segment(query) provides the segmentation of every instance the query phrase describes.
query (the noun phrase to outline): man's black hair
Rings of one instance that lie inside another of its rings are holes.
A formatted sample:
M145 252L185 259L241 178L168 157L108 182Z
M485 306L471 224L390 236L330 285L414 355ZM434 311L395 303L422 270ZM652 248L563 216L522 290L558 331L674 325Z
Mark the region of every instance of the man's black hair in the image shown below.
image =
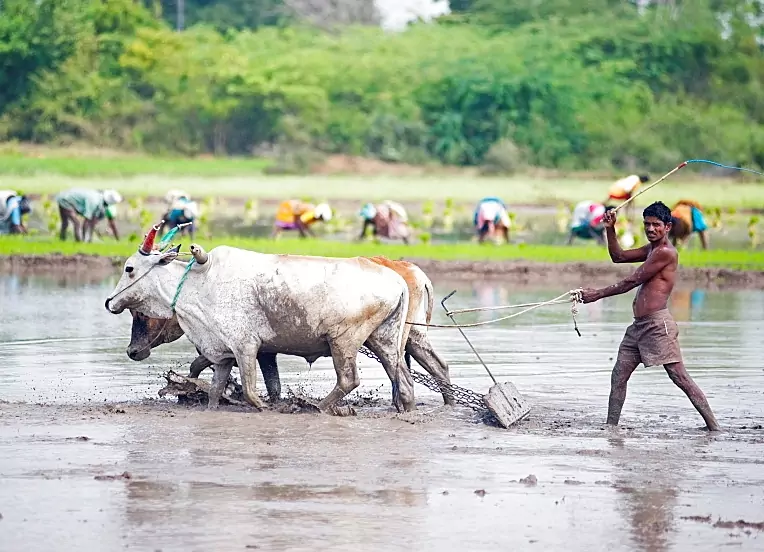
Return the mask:
M672 218L671 211L662 201L657 201L645 208L643 212L643 218L650 216L655 217L662 221L665 225L666 224L672 223Z
M615 206L609 205L605 207L605 212L607 212L611 210L615 209Z
M640 175L639 178L641 183L647 182L649 179L649 175Z

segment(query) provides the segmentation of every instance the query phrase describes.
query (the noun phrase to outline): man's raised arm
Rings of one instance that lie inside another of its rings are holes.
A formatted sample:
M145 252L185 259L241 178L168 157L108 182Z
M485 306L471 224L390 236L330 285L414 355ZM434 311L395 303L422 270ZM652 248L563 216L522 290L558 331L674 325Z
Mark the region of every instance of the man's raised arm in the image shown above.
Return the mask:
M634 249L623 250L619 243L615 230L616 214L614 210L610 210L605 213L603 220L607 239L608 251L612 261L615 263L626 263L643 262L647 259L650 248L650 244Z

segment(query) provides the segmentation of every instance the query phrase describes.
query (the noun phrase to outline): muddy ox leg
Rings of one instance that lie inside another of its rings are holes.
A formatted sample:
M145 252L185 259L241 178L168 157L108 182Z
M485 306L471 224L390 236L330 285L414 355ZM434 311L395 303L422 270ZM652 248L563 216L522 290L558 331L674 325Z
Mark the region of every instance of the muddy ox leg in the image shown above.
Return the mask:
M276 354L270 353L258 353L257 357L257 361L260 367L268 394L270 400L275 401L279 400L281 396L281 389L279 373L276 358Z
M364 343L380 360L393 386L393 404L398 412L416 410L413 386L413 380L404 359L397 351L394 347L392 352L371 337Z
M409 369L410 365L408 358L408 354L415 359L439 384L443 383L450 384L450 380L449 367L441 357L435 352L426 336L417 335L412 331L406 345L407 363ZM451 406L455 405L453 394L447 391L443 385L440 386L443 398L445 404Z
M349 394L360 385L360 380L357 369L356 364L357 351L361 344L354 343L350 345L346 343L341 344L334 342L330 342L330 348L337 378L337 383L331 392L320 402L318 406L321 411L332 413L337 402Z
M204 356L200 355L191 363L188 378L198 378L203 370L213 365L214 364Z
M208 410L213 410L218 408L220 398L227 384L233 364L233 359L227 359L218 364L214 365L213 368L214 372L210 388L208 399Z
M258 353L257 358L263 376L270 400L275 401L280 399L281 391L280 380L276 358L276 354L266 353ZM202 372L213 364L205 356L201 355L191 363L188 378L198 378Z
M246 401L257 409L261 410L265 407L256 390L257 368L257 360L259 343L248 345L235 352L236 360L240 372L242 389Z

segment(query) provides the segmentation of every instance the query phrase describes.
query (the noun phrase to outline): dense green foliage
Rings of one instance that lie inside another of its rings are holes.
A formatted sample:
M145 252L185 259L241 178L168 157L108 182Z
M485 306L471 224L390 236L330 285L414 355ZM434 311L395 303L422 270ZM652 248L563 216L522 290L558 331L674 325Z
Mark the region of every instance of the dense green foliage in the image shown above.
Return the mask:
M431 160L464 165L487 164L499 170L514 170L525 165L578 169L609 167L646 170L666 169L686 158L707 157L722 162L764 167L764 59L758 43L760 29L744 22L761 8L758 1L704 0L657 5L640 12L630 2L613 0L471 0L452 1L455 12L434 24L416 24L398 35L369 27L347 27L332 34L302 26L283 11L280 0L186 0L188 30L174 32L174 2L126 0L40 0L34 9L25 0L5 0L0 17L0 138L47 142L74 140L154 152L245 154L267 150L315 150L377 156L386 160L420 162Z

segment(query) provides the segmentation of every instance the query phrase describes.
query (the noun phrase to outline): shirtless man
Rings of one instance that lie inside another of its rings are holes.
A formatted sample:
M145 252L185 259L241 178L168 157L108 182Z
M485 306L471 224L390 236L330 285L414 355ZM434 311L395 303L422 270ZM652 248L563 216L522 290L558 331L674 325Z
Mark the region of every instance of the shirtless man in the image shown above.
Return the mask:
M663 365L672 381L684 392L701 415L710 431L719 431L719 426L703 393L686 371L678 341L678 328L667 308L669 298L675 283L679 255L668 238L671 227L671 210L661 202L656 202L644 209L643 214L645 232L649 243L641 248L624 250L619 245L615 231L616 213L610 210L604 217L609 254L614 263L644 262L634 273L618 283L602 289L584 289L582 295L583 303L593 303L603 298L625 293L639 286L633 305L634 321L626 330L611 377L607 424L617 426L626 396L627 383L631 375L640 363L649 366Z

